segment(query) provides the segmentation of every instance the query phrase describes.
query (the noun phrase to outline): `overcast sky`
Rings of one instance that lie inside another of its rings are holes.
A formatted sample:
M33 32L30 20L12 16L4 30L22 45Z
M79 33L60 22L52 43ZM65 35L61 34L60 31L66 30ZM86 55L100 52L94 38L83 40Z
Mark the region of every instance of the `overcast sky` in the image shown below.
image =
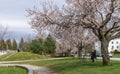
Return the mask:
M33 33L35 32L33 31L28 23L28 17L26 17L27 14L26 9L30 8L34 8L33 7L37 2L37 0L0 0L0 24L5 25L7 25L9 33L9 37L12 38L10 37L14 38L18 38L23 37L27 34L31 34L35 35ZM8 36L7 37L8 39Z
M27 14L26 9L28 8L32 8L35 4L36 0L0 0L0 17L1 15L0 19L0 23L5 24L16 27L20 27L21 29L22 25L24 27L29 26L24 24L27 24L26 20L27 22L27 17L25 15Z
M27 14L26 9L31 8L35 7L33 6L35 5L39 6L39 1L41 0L0 0L0 24L5 25L7 25L8 29L11 33L13 36L14 37L16 36L17 38L19 34L20 37L25 35L26 34L33 34L34 32L31 28L29 24L28 23L29 19L28 21L28 17L26 17ZM62 1L58 0L59 3L62 3L60 2Z

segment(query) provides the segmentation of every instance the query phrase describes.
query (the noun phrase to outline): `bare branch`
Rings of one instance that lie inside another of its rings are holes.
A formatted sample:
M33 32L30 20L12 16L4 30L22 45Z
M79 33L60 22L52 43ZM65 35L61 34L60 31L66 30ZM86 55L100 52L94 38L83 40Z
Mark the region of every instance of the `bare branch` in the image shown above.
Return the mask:
M115 9L114 6L114 1L116 0L111 0L110 8L108 14L106 16L105 20L102 21L102 25L99 27L102 28L107 25L107 23L111 20L112 14L113 14Z

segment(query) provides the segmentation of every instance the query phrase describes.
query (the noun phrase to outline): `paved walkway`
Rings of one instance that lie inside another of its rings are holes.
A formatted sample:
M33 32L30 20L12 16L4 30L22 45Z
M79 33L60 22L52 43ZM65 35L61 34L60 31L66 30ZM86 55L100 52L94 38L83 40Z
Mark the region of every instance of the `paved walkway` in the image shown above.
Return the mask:
M58 73L51 69L46 67L41 67L27 64L9 64L7 63L12 63L23 62L36 61L42 61L49 60L62 59L67 59L65 58L52 58L48 59L43 59L39 60L41 59L37 60L28 60L14 61L6 61L0 62L0 66L14 66L12 67L16 66L26 68L28 70L28 74L58 74Z
M11 63L18 63L23 62L27 62L40 61L46 61L53 60L62 59L66 59L71 57L67 57L65 58L52 58L44 59L32 60L25 60L13 61L1 61L0 64L4 64Z
M49 68L36 66L31 65L27 64L0 64L0 66L8 66L6 67L11 66L15 67L14 66L18 67L22 67L27 69L28 70L28 74L59 74Z
M113 60L120 61L120 58L110 58L110 60ZM102 57L97 57L97 59L102 59Z
M120 61L120 58L110 58L110 60L113 60Z
M28 70L28 74L58 74L58 73L49 68L45 67L41 67L27 64L6 64L9 63L24 62L35 61L37 61L51 60L60 59L67 59L65 58L53 58L49 59L37 60L29 60L15 61L8 61L0 62L0 66L16 66L26 68ZM120 61L120 58L109 58L112 60ZM101 57L97 57L99 59L103 59Z

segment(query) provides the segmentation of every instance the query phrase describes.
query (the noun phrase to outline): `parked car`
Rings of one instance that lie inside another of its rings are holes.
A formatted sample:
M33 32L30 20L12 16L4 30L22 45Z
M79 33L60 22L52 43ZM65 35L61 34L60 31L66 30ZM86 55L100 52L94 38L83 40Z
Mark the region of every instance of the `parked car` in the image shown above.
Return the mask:
M109 57L111 57L115 54L113 52L109 52L108 56L109 54Z
M110 52L108 53L109 57L111 57L115 54L111 52ZM96 54L97 57L102 57L102 54Z

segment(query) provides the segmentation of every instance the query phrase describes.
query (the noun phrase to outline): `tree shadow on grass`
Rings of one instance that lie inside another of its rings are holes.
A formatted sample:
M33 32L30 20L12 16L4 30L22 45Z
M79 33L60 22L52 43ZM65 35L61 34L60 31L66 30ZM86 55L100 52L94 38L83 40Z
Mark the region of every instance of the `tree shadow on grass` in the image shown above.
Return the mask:
M55 70L59 72L60 73L64 72L68 72L77 70L80 71L80 69L84 69L83 70L91 68L102 67L103 65L102 66L101 61L94 62L94 63L90 61L86 61L85 63L81 63L81 60L78 61L74 62L76 61L72 62L67 62L59 63L51 65L48 66ZM71 72L71 74L72 74L72 73Z
M116 68L118 68L119 67L119 70L120 68L119 65L120 66L120 63L118 62L110 62L113 64L109 66L106 66L102 65L102 61L97 61L93 63L94 62L86 62L83 64L79 61L76 62L65 62L61 63L57 64L59 63L52 65L48 66L53 68L51 69L53 69L59 73L62 74L90 74L88 73L92 74L90 73L95 74L106 74L108 72L111 74L113 74L114 71L116 71L116 74L118 72ZM110 72L111 71L113 72Z

